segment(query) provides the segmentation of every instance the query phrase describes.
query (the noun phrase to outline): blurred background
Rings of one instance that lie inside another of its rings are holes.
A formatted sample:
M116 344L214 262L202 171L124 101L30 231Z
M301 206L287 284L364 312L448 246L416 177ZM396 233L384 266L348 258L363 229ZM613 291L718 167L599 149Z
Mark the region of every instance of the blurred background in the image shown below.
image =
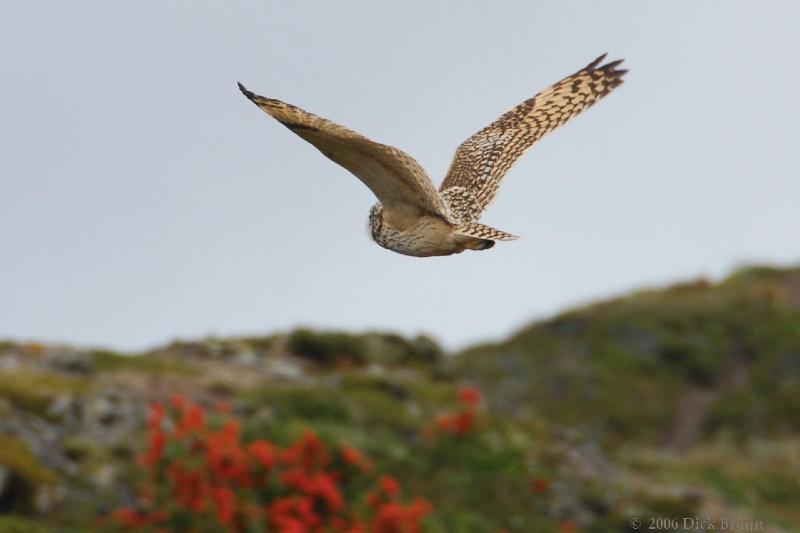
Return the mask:
M718 278L743 261L793 262L799 254L788 233L798 225L798 123L792 53L799 43L793 24L799 9L793 2L772 2L755 10L744 1L702 6L677 4L511 2L489 6L474 2L320 3L291 6L273 2L232 2L223 9L198 2L114 4L80 2L6 2L0 23L3 66L0 180L0 232L5 258L0 290L13 305L0 310L0 335L142 349L176 337L254 333L303 325L342 328L389 328L406 333L429 332L451 348L504 335L533 318L636 287L702 274ZM542 141L511 171L485 222L524 237L486 253L417 261L390 253L373 244L364 229L374 197L359 181L253 107L236 89L237 79L256 92L291 102L411 153L439 184L459 143L521 101L603 54L627 60L628 82L606 100Z
M7 1L0 8L0 198L0 295L0 460L0 531L386 531L632 531L634 520L672 530L701 530L700 518L736 530L793 531L800 529L800 274L796 244L800 118L795 102L798 4L791 2L750 3L522 2L283 3L275 2L68 3ZM622 88L539 143L510 173L484 222L524 237L486 252L423 260L394 254L374 245L366 231L368 209L376 200L359 181L246 101L235 84L292 103L410 153L440 182L459 143L523 100L605 53L631 69Z

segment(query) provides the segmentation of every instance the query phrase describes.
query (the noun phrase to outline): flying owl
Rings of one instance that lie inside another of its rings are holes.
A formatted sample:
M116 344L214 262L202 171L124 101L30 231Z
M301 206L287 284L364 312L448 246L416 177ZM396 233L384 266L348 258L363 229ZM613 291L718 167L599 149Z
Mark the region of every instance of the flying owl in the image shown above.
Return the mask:
M595 103L621 84L626 70L617 68L623 60L601 64L605 58L604 54L576 73L567 77L510 110L494 122L469 138L458 147L449 170L438 191L419 163L400 149L375 142L362 135L328 120L281 101L256 95L239 84L242 93L265 112L314 146L327 157L359 178L380 200L370 209L369 224L372 237L380 246L405 255L421 257L450 255L467 250L484 250L493 247L496 241L514 240L516 236L477 222L496 194L501 181L511 167L529 148L546 134Z

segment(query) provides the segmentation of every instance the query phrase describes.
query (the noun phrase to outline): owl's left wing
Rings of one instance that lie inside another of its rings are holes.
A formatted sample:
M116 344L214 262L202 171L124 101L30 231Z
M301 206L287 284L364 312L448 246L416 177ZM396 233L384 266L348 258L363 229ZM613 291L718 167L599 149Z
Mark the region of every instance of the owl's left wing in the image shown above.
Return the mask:
M450 168L440 188L442 195L448 198L455 213L463 220L477 220L493 199L502 179L511 167L529 148L546 134L594 104L623 82L622 77L626 71L617 68L623 60L614 61L601 65L605 54L576 73L567 77L517 106L503 115L497 120L462 143L457 150Z
M424 170L415 159L400 149L375 142L356 132L285 102L256 95L239 84L240 89L244 95L265 112L280 122L294 133L313 145L327 157L349 171L369 187L383 205L385 213L416 213L423 212L441 216L447 220L450 215L434 185Z

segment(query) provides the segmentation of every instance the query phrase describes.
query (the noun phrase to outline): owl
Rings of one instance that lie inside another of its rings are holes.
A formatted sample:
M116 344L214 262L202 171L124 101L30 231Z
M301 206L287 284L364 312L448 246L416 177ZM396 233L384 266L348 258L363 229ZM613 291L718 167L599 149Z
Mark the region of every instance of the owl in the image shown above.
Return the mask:
M285 102L256 95L239 83L241 92L261 109L315 147L324 155L356 176L374 193L378 201L369 212L369 228L375 242L385 248L404 255L422 257L451 255L467 250L485 250L493 247L496 241L514 240L516 236L480 223L480 218L495 196L502 180L514 163L542 137L603 98L622 83L626 70L619 68L623 60L604 63L605 53L574 74L565 78L518 105L462 143L456 151L448 172L438 190L420 164L412 157L398 148L375 142L356 132Z

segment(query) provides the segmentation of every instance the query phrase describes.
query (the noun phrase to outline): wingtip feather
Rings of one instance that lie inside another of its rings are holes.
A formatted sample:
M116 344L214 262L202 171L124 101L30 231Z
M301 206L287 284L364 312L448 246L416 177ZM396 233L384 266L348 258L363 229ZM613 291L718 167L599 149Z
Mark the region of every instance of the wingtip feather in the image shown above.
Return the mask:
M623 63L624 59L619 59L603 64L602 63L608 55L604 53L584 68L583 71L593 72L597 70L603 71L606 75L610 75L614 77L620 77L627 73L628 69L619 69L615 68Z
M257 96L246 88L241 82L237 82L238 87L239 89L248 99L252 100Z
M607 52L605 52L598 57L588 65L584 69L590 71L594 69L596 67L606 58L607 54Z

